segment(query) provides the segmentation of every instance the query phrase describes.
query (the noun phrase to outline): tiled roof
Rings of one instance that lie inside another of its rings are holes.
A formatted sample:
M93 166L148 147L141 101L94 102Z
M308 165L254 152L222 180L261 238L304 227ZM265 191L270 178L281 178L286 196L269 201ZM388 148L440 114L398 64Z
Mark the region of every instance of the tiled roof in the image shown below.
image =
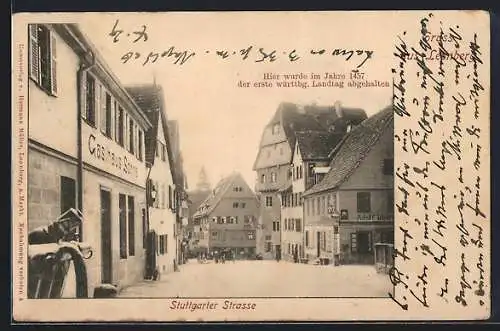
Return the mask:
M382 135L390 126L389 124L393 122L393 107L387 107L364 121L356 127L347 135L342 143L334 150L334 154L331 162L329 171L321 181L303 194L307 195L320 192L336 188L349 178L351 174L355 171L362 162L364 158L376 143Z
M192 191L188 192L189 199L190 203L189 204L189 216L193 216L196 212L201 203L205 200L212 191L210 190L206 191L202 191L198 190L196 191Z
M199 205L199 209L204 206L207 208L203 210L199 210L192 216L197 217L211 213L215 209L222 199L227 191L238 178L242 178L240 173L235 172L230 175L220 180L219 182L204 201Z
M167 115L165 109L163 95L163 91L160 85L153 84L145 84L143 85L127 86L126 90L146 116L152 124L152 128L145 133L145 160L152 165L154 164L158 129L158 123L161 122L161 123L167 144L167 153L173 178L175 178L175 173L176 169L172 152L172 146L170 146L170 140Z
M168 120L167 122L169 133L169 138L170 145L172 149L172 154L175 166L176 172L176 176L174 182L179 188L183 186L184 179L183 164L183 160L182 153L180 149L180 144L179 125L177 120Z
M277 123L281 121L290 146L293 150L296 140L296 132L311 130L312 131L322 131L327 132L331 130L332 125L336 126L340 123L345 122L354 125L358 124L367 118L365 110L357 108L349 108L341 107L341 118L333 106L306 105L302 106L291 103L285 102L280 104L277 111L269 124ZM338 122L339 118L342 121Z
M299 147L302 159L305 160L315 160L328 159L329 154L333 149L342 139L344 135L340 133L334 133L318 131L309 131L304 131L296 132L296 137Z

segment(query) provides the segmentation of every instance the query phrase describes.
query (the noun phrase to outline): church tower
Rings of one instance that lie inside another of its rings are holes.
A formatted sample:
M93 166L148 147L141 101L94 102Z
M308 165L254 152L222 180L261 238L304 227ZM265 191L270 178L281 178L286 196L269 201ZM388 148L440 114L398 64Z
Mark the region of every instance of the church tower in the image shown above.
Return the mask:
M199 191L209 191L211 190L211 186L208 180L208 178L204 167L202 167L202 168L199 175L198 181L196 185L196 189Z

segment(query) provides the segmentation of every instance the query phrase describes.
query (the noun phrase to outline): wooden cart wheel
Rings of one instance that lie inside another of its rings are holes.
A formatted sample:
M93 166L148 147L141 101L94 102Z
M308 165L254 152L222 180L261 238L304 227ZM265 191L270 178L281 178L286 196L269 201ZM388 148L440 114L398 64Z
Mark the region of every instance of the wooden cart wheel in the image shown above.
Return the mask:
M28 296L30 298L84 298L88 297L87 280L87 273L83 257L76 249L68 247L62 247L55 252L38 256L29 262L29 268L30 275L29 279Z

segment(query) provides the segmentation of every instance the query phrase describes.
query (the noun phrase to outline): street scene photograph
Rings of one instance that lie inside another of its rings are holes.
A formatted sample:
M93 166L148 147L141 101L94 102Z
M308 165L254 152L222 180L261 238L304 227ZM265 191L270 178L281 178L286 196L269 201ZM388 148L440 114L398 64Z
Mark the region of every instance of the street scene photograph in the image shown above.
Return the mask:
M390 277L394 262L394 116L391 72L372 59L389 62L391 45L366 35L361 42L343 38L344 44L320 37L324 21L299 25L296 37L285 40L264 37L274 33L283 35L287 27L273 25L262 16L259 25L276 27L276 31L260 28L249 15L224 17L216 26L200 15L195 28L173 14L167 22L160 17L107 15L83 17L78 23L31 22L26 29L29 121L27 155L28 299L94 298L388 298L394 287Z

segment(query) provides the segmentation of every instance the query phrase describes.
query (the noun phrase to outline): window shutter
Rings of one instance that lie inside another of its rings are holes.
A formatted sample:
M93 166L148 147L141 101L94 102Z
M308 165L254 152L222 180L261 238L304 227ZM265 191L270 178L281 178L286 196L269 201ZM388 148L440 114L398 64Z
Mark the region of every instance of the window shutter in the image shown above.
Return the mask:
M111 130L110 131L110 138L112 138L112 140L115 136L116 126L115 122L116 120L116 101L115 103L112 97L111 100L110 104L111 110L110 122L111 121L109 124Z
M94 125L97 129L99 126L100 121L102 121L101 117L100 119L101 113L100 111L102 102L101 97L102 90L101 86L95 78L94 80L94 96L95 100L94 113Z
M134 154L137 159L139 158L139 139L138 128L137 124L134 124L134 144L135 148L134 150Z
M351 252L356 253L357 251L357 233L351 233Z
M100 118L100 122L101 132L106 133L106 93L105 88L101 85L99 85L99 96L100 104L99 102Z
M121 127L120 128L120 129L122 133L122 145L126 151L127 149L128 151L128 115L124 107L123 110L123 122Z
M39 68L40 68L40 64L38 40L38 26L35 24L28 24L29 32L29 44L30 50L29 54L30 68L30 76L34 81L38 83L40 78L39 77L40 73Z
M169 184L169 208L172 209L173 209L172 202L172 188Z
M118 105L116 101L113 102L114 106L114 127L114 133L115 141L119 142L118 141L119 132L118 123L119 122L118 120L119 112Z
M57 45L56 39L53 33L51 31L50 35L51 65L51 92L53 95L57 95L57 50L56 43Z

